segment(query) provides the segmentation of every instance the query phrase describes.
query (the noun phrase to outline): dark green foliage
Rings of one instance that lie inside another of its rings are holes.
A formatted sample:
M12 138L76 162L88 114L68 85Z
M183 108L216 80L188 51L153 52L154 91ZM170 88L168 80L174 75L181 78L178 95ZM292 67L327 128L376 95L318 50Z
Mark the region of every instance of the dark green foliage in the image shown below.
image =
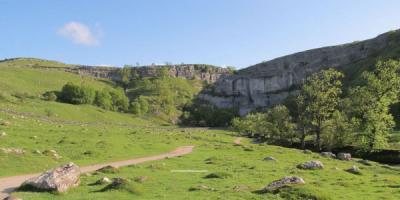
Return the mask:
M112 110L114 111L127 112L129 107L129 101L128 97L124 94L124 91L116 89L115 90L111 90L110 93L111 98L112 102Z
M113 108L113 102L111 94L110 96L110 91L103 89L105 90L100 91L96 91L96 95L95 100L94 102L96 106L100 107L106 110L112 110Z
M60 93L59 99L63 102L67 103L76 104L91 104L94 102L96 93L94 89L88 86L81 85L77 85L73 83L70 82L63 86L63 87Z
M100 91L96 91L96 90L88 86L81 85L77 85L72 83L68 83L64 85L58 97L61 102L75 104L88 104L95 105L104 109L109 110L121 112L127 112L129 107L129 100L122 89L104 89Z
M291 200L305 200L303 199L312 200L330 200L331 198L327 195L325 195L323 191L320 191L315 189L311 190L305 187L299 186L295 186L293 187L285 187L277 191L280 197L284 199Z
M127 91L132 101L130 108L132 112L143 115L148 114L170 122L176 123L179 117L182 113L182 109L184 105L190 103L195 95L199 92L202 85L198 80L187 80L179 78L175 78L169 77L166 73L165 68L159 68L159 76L152 78L134 79L131 84L133 86Z
M219 127L228 126L234 117L238 116L236 109L232 108L218 108L214 106L194 103L192 105L185 107L184 111L185 111L181 118L182 119L182 123L186 125L201 126Z
M288 109L284 106L279 105L263 113L252 113L243 118L236 118L232 121L232 125L234 129L245 135L249 135L253 137L257 137L265 141L273 143L284 144L290 144L294 143L297 137L295 130L296 126L292 121Z

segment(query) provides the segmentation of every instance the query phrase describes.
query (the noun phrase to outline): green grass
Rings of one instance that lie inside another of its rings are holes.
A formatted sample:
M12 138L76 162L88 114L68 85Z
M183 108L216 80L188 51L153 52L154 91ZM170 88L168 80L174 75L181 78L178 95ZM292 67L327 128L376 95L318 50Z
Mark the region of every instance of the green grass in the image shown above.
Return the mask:
M151 118L139 118L133 115L106 111L89 105L79 106L41 100L35 96L49 90L58 90L68 81L82 81L79 76L56 70L15 66L0 66L0 121L7 121L6 126L0 124L0 132L4 131L8 135L0 137L0 147L21 148L27 152L22 155L0 153L0 177L38 172L72 161L81 166L97 163L128 159L167 152L184 145L196 145L194 151L189 155L135 165L120 168L112 173L95 173L91 176L82 175L80 186L72 189L64 194L44 192L17 192L13 195L26 199L69 199L73 200L84 199L297 199L400 199L400 170L395 167L386 167L374 162L368 162L372 165L365 165L355 161L342 161L321 157L316 153L306 154L299 150L263 144L253 144L249 139L242 139L242 145L234 145L235 133L225 130L198 128L182 128L159 123ZM277 193L262 193L256 192L275 180L292 175L303 177L305 185L285 188ZM321 160L326 167L322 170L298 170L295 165L311 160ZM105 176L112 178L123 178L130 181L117 187L93 184ZM48 155L36 154L36 150L42 151L54 149L63 157L58 160ZM98 87L108 87L105 83L84 77L85 83ZM355 175L344 171L354 165L358 166L363 174ZM149 178L140 184L134 181L142 175ZM277 158L277 162L263 161L268 155ZM18 92L27 92L32 96L14 95ZM241 185L245 185L241 191L234 190ZM212 178L206 177L212 173Z

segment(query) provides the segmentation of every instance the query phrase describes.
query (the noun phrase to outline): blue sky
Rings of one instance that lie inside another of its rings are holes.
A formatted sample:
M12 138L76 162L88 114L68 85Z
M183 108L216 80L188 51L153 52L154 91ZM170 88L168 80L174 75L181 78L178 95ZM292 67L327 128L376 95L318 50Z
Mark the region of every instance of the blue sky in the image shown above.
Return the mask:
M387 31L400 28L400 0L337 0L333 1L313 0L143 0L67 0L61 1L47 0L0 0L0 58L23 57L36 57L72 63L95 65L104 65L145 64L171 62L176 63L201 63L236 66L237 68L246 67L259 62L299 51L370 38Z

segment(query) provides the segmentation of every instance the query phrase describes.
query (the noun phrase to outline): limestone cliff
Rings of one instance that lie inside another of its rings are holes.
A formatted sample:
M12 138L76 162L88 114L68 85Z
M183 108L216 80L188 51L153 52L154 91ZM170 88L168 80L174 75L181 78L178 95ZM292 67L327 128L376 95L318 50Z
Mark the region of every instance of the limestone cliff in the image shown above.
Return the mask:
M157 66L148 66L132 67L132 72L142 77L151 77L156 76L157 70L161 67L167 67L169 75L172 77L176 77L188 79L193 79L202 80L208 83L213 83L219 79L222 75L231 74L231 71L228 69L209 65L195 64L183 64L179 65ZM98 78L103 78L110 79L116 81L120 81L121 77L118 72L120 68L112 67L107 67L85 66L73 66L75 67L65 68L66 71L82 75L86 75L91 76Z
M221 108L237 107L242 115L257 108L266 108L280 103L289 95L297 92L299 86L306 76L312 73L328 68L334 68L345 71L352 67L357 67L353 64L369 58L378 58L387 48L400 47L400 31L392 31L381 35L373 39L342 45L320 48L297 53L254 65L239 71L233 75L226 76L218 80L213 86L202 92L199 96L200 99L207 101ZM400 57L400 50L396 53Z

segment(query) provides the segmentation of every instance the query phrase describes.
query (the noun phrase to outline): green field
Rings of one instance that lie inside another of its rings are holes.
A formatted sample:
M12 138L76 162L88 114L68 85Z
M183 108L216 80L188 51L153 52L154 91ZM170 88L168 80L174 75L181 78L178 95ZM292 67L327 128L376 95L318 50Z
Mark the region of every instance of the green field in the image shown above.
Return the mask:
M400 169L373 162L368 166L355 161L343 161L321 157L317 153L306 154L299 150L263 144L254 144L248 139L242 139L242 145L233 145L237 134L228 130L200 128L183 128L163 123L150 117L138 117L134 115L107 111L88 105L73 105L40 100L39 95L47 91L58 90L67 82L84 82L96 88L112 87L101 81L64 72L60 70L28 67L18 64L10 65L6 63L0 63L0 121L9 123L0 126L0 132L4 131L8 135L0 137L0 148L21 148L26 152L21 155L0 152L0 177L38 172L72 161L80 166L158 154L170 151L179 146L190 145L196 146L192 153L184 156L124 167L119 172L110 174L98 173L91 176L82 175L80 186L63 194L31 192L17 192L13 195L26 199L364 199L400 199ZM280 178L293 175L302 177L307 183L301 186L286 187L276 194L257 192L271 182ZM99 191L106 186L92 184L104 176L111 178L118 177L129 179L133 182L128 188L106 191ZM321 170L301 170L296 168L297 164L312 160L320 160L326 167ZM36 153L55 149L63 158L57 159L51 156ZM354 165L358 166L363 174L357 175L344 171ZM227 173L225 178L205 178L209 173ZM133 180L140 176L147 176L148 180L138 184ZM177 172L173 170L207 170L199 173ZM278 162L262 160L268 156L274 156Z

